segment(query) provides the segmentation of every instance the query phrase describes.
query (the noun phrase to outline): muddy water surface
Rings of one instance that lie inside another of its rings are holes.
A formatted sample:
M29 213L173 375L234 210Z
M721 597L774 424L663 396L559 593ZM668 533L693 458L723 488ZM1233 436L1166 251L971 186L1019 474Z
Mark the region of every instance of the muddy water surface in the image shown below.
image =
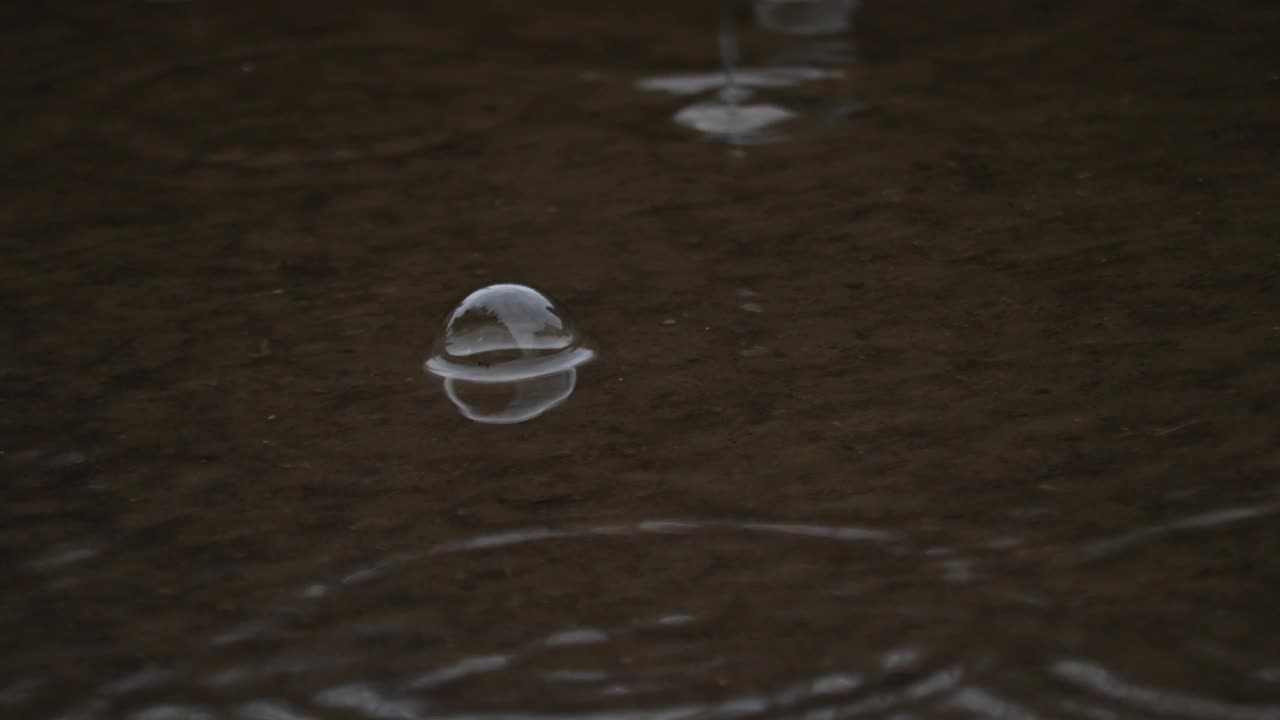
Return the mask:
M672 120L690 98L639 87L645 78L716 70L717 3L242 3L54 2L2 9L0 296L0 716L20 718L888 718L1280 718L1280 180L1280 13L1266 2L865 2L838 92L869 107L841 124L815 123L737 154ZM453 302L496 281L548 290L597 349L563 404L526 423L470 423L421 367ZM756 99L811 118L794 88L755 87ZM761 61L744 34L742 65Z

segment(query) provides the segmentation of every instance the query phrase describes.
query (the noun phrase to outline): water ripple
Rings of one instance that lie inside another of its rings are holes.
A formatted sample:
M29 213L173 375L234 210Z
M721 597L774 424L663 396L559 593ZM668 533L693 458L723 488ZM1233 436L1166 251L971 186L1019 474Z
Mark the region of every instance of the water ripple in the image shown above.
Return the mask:
M423 703L412 700L387 698L367 684L348 684L318 692L312 700L318 706L336 709L344 709L362 713L365 717L377 720L418 720L424 717L425 708Z
M32 561L25 566L31 570L44 572L55 570L96 557L100 554L100 549L89 547L79 547L59 550Z
M1066 682L1097 694L1164 717L1180 717L1198 720L1280 720L1280 705L1235 705L1187 693L1149 687L1126 681L1097 663L1076 659L1062 659L1051 665L1051 673Z
M1241 704L1134 684L1094 661L1039 658L1030 689L999 682L1015 663L986 655L953 632L967 627L967 610L992 611L992 634L1010 613L1014 623L1039 622L1063 605L1052 597L1039 604L1008 600L1023 590L1007 582L993 583L1014 561L1035 555L1036 545L910 535L862 526L709 518L519 528L445 540L416 553L398 553L300 586L267 614L213 634L202 655L171 665L146 665L100 685L88 702L61 717L67 720L118 717L150 719L235 717L244 720L297 720L336 712L372 720L431 718L724 718L802 717L818 720L919 714L1024 720L1063 717L1105 720L1145 714L1201 720L1280 720L1280 706ZM728 610L677 595L669 608L647 606L639 617L587 624L611 616L552 611L548 623L499 632L503 644L482 646L437 624L480 622L509 589L514 597L548 586L508 567L529 557L506 550L533 543L648 538L658 567L666 568L666 553L701 553L690 571L710 596L734 597ZM434 606L439 617L420 623L403 615L428 596L419 580L443 572L469 576L474 570L494 583L475 595L476 583L459 584L468 599ZM1272 505L1208 512L1129 535L1141 539L1169 532L1200 530L1267 515ZM776 542L794 559L759 568L724 561L724 553L749 552ZM743 651L736 636L757 633L765 623L779 646ZM851 619L849 639L825 643L836 606ZM893 594L920 583L949 590L935 601L916 595L901 603ZM824 654L775 667L775 652L793 653L815 646ZM940 625L944 635L921 646L915 633L921 623ZM1269 687L1275 667L1257 662L1252 681ZM0 695L14 705L26 702L22 684L11 684ZM241 642L278 652L245 661ZM732 542L688 543L680 538L730 535ZM140 695L158 702L149 708L124 705ZM779 667L798 671L769 689ZM858 592L839 596L832 587L856 582ZM343 613L340 622L312 622L333 612ZM544 707L562 708L555 716L525 711ZM375 629L364 636L349 631L356 626ZM244 696L269 688L276 696Z
M1003 720L1040 720L1041 716L1012 701L998 696L990 691L976 687L967 687L959 690L950 697L946 704L952 707L967 711L981 718L997 718Z
M412 679L406 686L407 689L428 689L451 683L476 674L496 672L507 667L511 661L511 657L507 655L488 655L464 659L458 663L429 672Z
M37 692L43 687L43 683L35 679L28 678L15 680L0 689L0 706L17 706L25 704L30 701Z
M219 716L214 712L206 708L174 705L162 705L138 711L129 716L130 720L216 720Z
M1272 503L1255 506L1232 507L1195 515L1165 524L1145 527L1108 539L1091 543L1083 547L1078 555L1081 560L1092 560L1112 555L1143 542L1180 532L1207 529L1275 514L1280 510L1280 503Z
M286 703L268 700L255 700L242 705L238 712L238 717L242 720L312 720L312 717L296 712Z
M539 541L597 535L657 534L689 534L703 532L736 530L769 534L792 535L839 541L886 541L894 539L894 534L884 531L860 527L764 522L750 522L726 520L650 520L631 524L598 526L576 529L553 528L549 527L522 529L445 543L432 550L429 554L442 553L468 552Z

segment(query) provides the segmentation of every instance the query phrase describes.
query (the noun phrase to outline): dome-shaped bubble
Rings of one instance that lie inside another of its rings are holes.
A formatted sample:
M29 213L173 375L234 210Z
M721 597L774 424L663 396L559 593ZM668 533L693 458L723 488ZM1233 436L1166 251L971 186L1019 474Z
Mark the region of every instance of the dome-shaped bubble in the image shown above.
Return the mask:
M475 291L462 300L449 314L442 334L435 342L432 356L424 366L427 371L442 377L482 383L510 382L552 374L576 367L592 359L595 355L581 336L565 319L554 303L543 294L527 286L512 284L497 284Z

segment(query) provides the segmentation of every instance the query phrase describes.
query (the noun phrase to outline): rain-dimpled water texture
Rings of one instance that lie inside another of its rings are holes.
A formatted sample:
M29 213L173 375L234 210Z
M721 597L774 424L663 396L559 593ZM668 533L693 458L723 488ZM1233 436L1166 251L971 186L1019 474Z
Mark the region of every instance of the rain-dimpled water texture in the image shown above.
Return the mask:
M596 354L546 295L530 287L514 284L498 284L479 289L464 298L450 313L423 369L444 379L445 394L467 418L480 422L506 424L527 421L566 401L576 385L576 368L592 359Z

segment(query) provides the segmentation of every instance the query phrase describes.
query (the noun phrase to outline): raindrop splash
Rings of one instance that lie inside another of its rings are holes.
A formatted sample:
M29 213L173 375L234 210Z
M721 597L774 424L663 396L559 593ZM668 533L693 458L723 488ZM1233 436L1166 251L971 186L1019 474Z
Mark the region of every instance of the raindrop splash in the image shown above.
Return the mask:
M784 140L796 126L806 125L832 127L867 109L868 105L839 96L814 104L814 96L835 93L839 84L823 83L822 89L811 89L788 100L786 105L755 98L757 91L795 88L818 81L841 80L846 76L843 67L852 64L854 54L845 36L858 0L757 0L743 3L727 0L723 3L720 26L715 36L720 63L719 72L681 73L643 78L636 84L642 89L683 95L710 94L678 110L672 118L676 124L695 131L704 137L729 144L737 151L746 146ZM763 67L743 67L743 42L737 23L739 5L751 5L756 25L784 44L784 51L775 54ZM791 38L801 38L797 47Z

